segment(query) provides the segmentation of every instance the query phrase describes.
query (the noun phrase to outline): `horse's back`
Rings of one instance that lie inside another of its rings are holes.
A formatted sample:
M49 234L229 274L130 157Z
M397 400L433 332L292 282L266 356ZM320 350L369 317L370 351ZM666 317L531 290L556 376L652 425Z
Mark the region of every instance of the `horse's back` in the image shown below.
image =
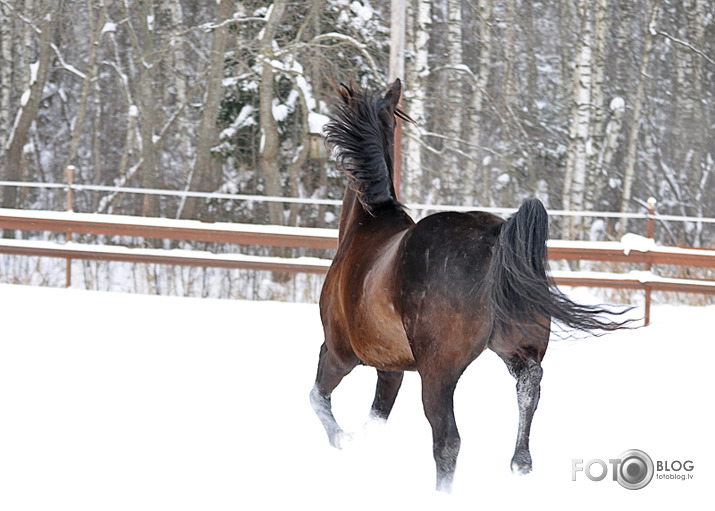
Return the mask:
M403 241L400 273L404 284L408 288L402 290L410 292L428 287L434 291L442 289L454 295L466 294L474 291L474 286L479 284L491 258L492 248L497 239L504 220L492 214L481 212L460 213L454 212L445 212L428 216L416 224L405 237Z
M488 307L488 300L482 291L482 284L491 260L492 249L498 237L504 220L488 213L464 213L446 212L429 216L417 223L405 237L402 244L399 268L400 308L405 328L418 362L440 358L444 364L458 363L466 365L484 349L492 329Z

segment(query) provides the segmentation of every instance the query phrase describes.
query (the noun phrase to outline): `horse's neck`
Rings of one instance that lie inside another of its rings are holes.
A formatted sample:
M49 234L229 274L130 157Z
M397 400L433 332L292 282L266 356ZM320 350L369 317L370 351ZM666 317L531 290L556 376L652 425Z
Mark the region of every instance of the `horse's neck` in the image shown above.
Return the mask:
M339 226L339 238L340 240L344 239L350 229L358 224L362 218L368 216L359 201L357 193L353 190L352 186L348 185L345 192L342 205Z

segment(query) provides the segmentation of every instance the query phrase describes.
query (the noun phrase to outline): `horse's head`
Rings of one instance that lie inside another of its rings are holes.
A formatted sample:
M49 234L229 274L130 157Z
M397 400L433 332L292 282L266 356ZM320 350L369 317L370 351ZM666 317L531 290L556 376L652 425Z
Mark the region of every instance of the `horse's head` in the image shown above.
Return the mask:
M396 125L396 117L416 125L418 124L410 117L398 106L400 101L402 88L400 79L398 78L389 87L383 98L375 98L370 96L359 90L358 85L353 81L349 87L343 83L337 84L333 81L329 80L339 97L347 107L353 110L358 109L358 104L373 99L376 103L376 109L383 131L393 133Z
M384 128L393 132L396 124L396 117L408 122L415 124L417 123L398 107L401 96L401 83L400 79L396 79L390 87L384 97L378 100L377 104L378 114L382 123Z
M330 81L337 94L339 100L335 106L335 117L326 126L326 144L333 149L337 149L336 156L339 165L351 178L352 186L365 210L371 214L376 207L387 204L398 205L393 180L394 134L398 118L411 122L415 122L398 107L401 95L401 82L397 79L389 88L384 96L373 95L361 91L353 80L350 86Z

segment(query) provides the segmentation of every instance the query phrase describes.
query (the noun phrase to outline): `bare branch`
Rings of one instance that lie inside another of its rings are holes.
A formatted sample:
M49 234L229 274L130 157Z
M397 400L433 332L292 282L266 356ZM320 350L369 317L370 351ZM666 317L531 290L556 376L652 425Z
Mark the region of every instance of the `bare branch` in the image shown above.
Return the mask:
M715 61L712 59L701 50L697 48L686 40L680 39L662 31L655 31L655 35L660 35L673 42L689 49L701 57L706 61L712 65L715 65Z

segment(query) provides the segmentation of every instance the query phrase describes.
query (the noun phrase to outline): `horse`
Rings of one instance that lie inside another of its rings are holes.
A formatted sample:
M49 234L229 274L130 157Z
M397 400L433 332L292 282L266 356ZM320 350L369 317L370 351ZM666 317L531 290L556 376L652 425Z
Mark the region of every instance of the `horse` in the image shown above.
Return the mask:
M309 396L312 407L323 425L331 445L339 449L348 437L336 421L331 409L331 393L358 364L377 368L377 384L369 419L387 421L402 383L404 371L416 371L421 378L423 410L432 429L437 491L451 492L460 442L453 409L453 397L458 380L467 367L487 348L498 354L516 380L519 421L515 451L511 461L512 472L525 474L533 470L529 444L531 422L540 397L541 365L549 341L552 319L582 331L610 331L625 325L606 316L608 308L576 304L559 291L547 275L548 214L538 199L527 199L508 221L486 212L440 212L414 222L397 198L393 178L394 130L398 119L414 122L399 106L402 85L398 78L382 97L364 92L354 85L332 83L338 96L335 114L325 127L326 141L349 180L344 195L339 223L338 248L326 276L318 305L325 335L320 351L316 379Z

